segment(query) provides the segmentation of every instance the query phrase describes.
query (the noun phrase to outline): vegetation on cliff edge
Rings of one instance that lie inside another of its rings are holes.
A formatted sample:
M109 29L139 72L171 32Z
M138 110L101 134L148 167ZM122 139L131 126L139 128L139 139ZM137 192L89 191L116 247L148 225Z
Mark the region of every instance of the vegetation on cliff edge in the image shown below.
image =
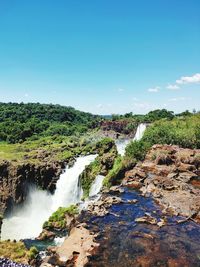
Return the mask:
M177 145L184 148L200 148L200 114L193 115L189 115L182 117L176 117L169 120L163 119L155 122L148 127L145 132L144 135L140 141L134 141L129 144L126 148L126 152L124 158L118 157L115 161L113 169L109 171L109 172L104 181L105 185L109 186L120 182L121 178L123 178L123 173L127 170L134 166L138 161L144 160L146 154L149 149L155 144L166 144Z
M44 222L43 227L45 229L65 229L66 227L66 215L72 216L76 216L74 215L78 214L78 209L76 205L72 205L66 208L64 207L59 207L58 210L53 213L48 220L49 221Z
M80 176L81 185L83 189L84 195L83 197L85 198L89 196L89 193L91 186L97 175L101 174L102 175L107 175L108 171L112 169L115 159L117 156L117 151L115 143L111 138L105 138L96 143L96 150L98 154L97 158L89 165L88 165Z

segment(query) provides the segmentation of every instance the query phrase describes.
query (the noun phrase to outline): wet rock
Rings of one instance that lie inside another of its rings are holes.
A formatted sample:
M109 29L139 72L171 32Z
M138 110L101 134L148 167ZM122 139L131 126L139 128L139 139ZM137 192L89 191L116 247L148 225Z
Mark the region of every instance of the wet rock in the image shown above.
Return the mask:
M166 220L162 219L161 218L159 222L157 222L157 224L160 228L166 225Z
M128 200L127 203L130 204L135 204L139 201L136 199L130 199L132 200Z
M117 204L122 203L122 199L116 196L105 196L107 197L103 197L99 200L93 203L89 204L88 209L89 212L97 216L101 216L100 217L107 215L109 213L108 210L113 204Z
M43 230L40 234L36 239L41 241L48 240L54 240L54 239L56 235L54 232L44 229Z
M122 187L118 186L114 186L110 187L110 188L109 192L113 192L112 193L114 192L117 193L123 193L124 191L124 189Z
M144 223L156 225L157 223L157 219L153 217L150 215L145 215L147 216L140 217L135 219L135 222L140 223Z
M156 237L150 234L145 233L136 231L135 233L135 230L132 234L133 239L134 238L138 237L143 238L152 239L152 240Z

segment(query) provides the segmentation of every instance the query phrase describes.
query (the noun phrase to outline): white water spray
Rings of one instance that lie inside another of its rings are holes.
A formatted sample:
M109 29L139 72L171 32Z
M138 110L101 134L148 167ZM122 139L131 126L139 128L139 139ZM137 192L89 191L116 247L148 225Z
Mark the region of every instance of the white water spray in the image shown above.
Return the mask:
M100 191L102 187L103 183L103 181L105 177L101 175L97 175L93 183L92 184L89 194L90 197L92 197L98 194Z
M118 154L120 154L122 157L125 153L125 149L127 145L131 142L131 139L118 139L117 141L116 139L115 145L116 143Z
M30 193L27 200L21 208L15 209L11 216L3 220L2 231L1 236L2 240L11 239L15 239L17 240L31 238L35 238L41 232L43 223L48 219L51 214L61 206L67 206L71 204L74 204L80 201L82 194L82 190L79 184L79 176L85 168L88 165L95 159L96 155L88 155L90 156L79 157L72 168L67 167L64 173L60 177L57 183L56 190L54 195L48 194L46 191L40 190L34 187L30 190ZM90 197L97 195L97 197L101 189L104 177L99 175L98 175L92 185L90 192ZM125 139L123 140L117 140L116 143L119 154L124 155L126 147L131 140ZM140 140L142 137L146 128L146 124L140 124L137 129L135 136L133 140Z
M43 224L48 218L50 214L49 212L51 205L51 195L45 191L39 190L34 187L30 189L30 193L27 200L24 205L14 210L11 216L3 220L1 237L3 241L4 240L9 239L14 240L14 239L18 240L22 239L35 237L41 232L41 228Z
M39 235L42 229L42 225L49 217L49 216L61 206L65 207L70 205L75 204L81 200L82 190L79 184L79 176L85 168L88 165L95 159L96 155L90 155L88 156L79 157L72 168L67 167L64 173L60 177L57 183L56 190L54 195L49 194L45 191L37 189L34 187L31 189L27 200L22 207L18 208L14 211L10 217L3 220L2 231L1 236L2 240L11 239L16 239L17 240L30 238L34 238Z
M146 124L144 123L143 123L139 124L139 125L136 132L135 136L133 140L136 141L138 141L142 138L144 133L146 129Z

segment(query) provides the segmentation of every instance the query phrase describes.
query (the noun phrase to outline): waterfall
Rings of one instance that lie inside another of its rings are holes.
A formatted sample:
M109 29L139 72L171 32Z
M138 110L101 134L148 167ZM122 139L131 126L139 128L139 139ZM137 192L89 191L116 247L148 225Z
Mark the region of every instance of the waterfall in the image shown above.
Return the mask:
M79 202L81 199L82 194L82 190L79 183L79 176L84 170L86 165L87 166L88 165L95 159L96 155L91 155L89 156L79 157L72 168L67 168L65 172L61 174L60 178L57 183L55 194L52 197L53 207L52 205L53 210L57 210L60 207L66 206Z
M105 177L101 175L97 175L93 183L92 184L91 188L90 189L89 196L91 197L97 195L100 191L102 187L103 183L103 181Z
M146 129L146 124L145 123L141 123L137 128L137 130L135 136L133 140L135 141L139 141L143 136L144 132Z
M50 208L52 203L51 200L51 195L44 191L31 186L29 195L25 203L21 206L15 209L9 217L3 220L1 238L3 240L9 239L14 240L14 239L18 240L22 239L31 238L38 236L41 231L43 223L47 220L51 213Z
M115 143L117 148L118 154L120 154L122 157L125 153L125 150L126 146L130 143L131 139L118 139L118 141L117 139Z
M54 195L48 193L35 187L31 187L29 195L25 203L21 207L15 208L11 215L3 220L1 236L2 240L9 239L13 240L14 239L18 240L22 239L35 238L41 232L43 223L49 218L49 216L61 206L65 207L78 202L81 200L82 192L81 187L79 183L79 176L83 171L87 165L88 165L95 159L96 155L90 155L88 156L82 156L77 159L73 167L69 168L69 167L66 168L64 173L60 175L60 177L57 183L56 188ZM90 193L90 197L97 195L100 191L103 182L104 176L98 175L93 183L91 187ZM125 139L123 140L117 140L116 143L119 154L124 155L126 147L131 140ZM142 123L138 127L135 136L133 140L140 140L142 137L146 128L146 124Z
M34 238L38 236L41 232L43 223L49 218L49 216L61 206L69 206L70 204L74 204L80 201L82 193L82 190L79 183L79 176L85 168L88 165L95 159L96 155L90 155L88 156L83 156L78 158L75 163L73 167L69 168L67 167L64 172L60 177L57 183L56 188L54 195L48 193L35 187L31 187L29 195L26 201L22 206L15 209L9 217L3 220L1 236L3 240L9 239L13 240L14 239L18 240L23 239Z
M127 145L133 140L131 139L118 139L117 141L116 139L116 144L118 153L122 156L125 154L125 150ZM146 129L146 124L144 123L140 123L142 124L139 124L137 128L136 133L133 139L135 141L139 141L142 137L144 133L144 132Z

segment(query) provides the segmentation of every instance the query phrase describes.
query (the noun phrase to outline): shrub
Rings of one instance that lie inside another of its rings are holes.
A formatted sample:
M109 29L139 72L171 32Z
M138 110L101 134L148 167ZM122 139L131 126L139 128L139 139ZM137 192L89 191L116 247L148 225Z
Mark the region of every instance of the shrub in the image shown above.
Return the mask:
M71 215L69 216L73 216L77 214L78 214L78 209L76 205L72 205L66 208L64 207L59 207L58 210L53 213L48 220L43 224L43 228L49 229L52 228L65 228L66 226L66 214Z
M34 247L34 246L30 248L28 254L28 255L31 260L36 258L39 252L36 247Z
M126 149L125 156L125 157L130 158L134 158L137 162L138 160L142 160L144 159L147 152L150 147L150 144L147 142L145 142L141 140L139 141L134 141L129 144Z
M103 186L110 187L113 182L113 180L117 181L119 178L120 171L121 173L123 168L122 158L123 157L119 156L115 159L113 167L108 173L104 180L103 184L105 185Z

